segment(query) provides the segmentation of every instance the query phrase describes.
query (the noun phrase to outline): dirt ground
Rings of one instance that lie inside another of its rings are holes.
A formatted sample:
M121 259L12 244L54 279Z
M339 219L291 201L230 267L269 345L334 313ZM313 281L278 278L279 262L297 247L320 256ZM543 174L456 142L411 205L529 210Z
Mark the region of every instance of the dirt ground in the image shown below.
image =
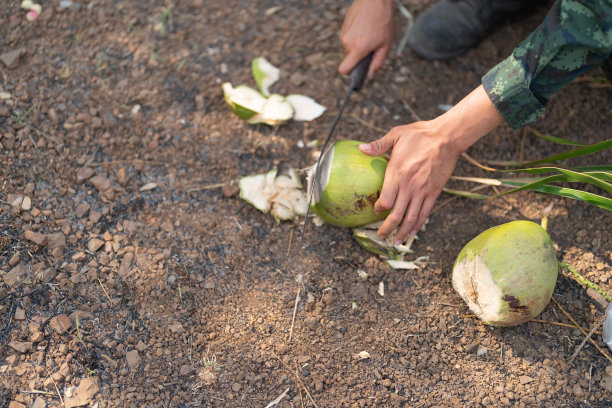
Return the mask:
M612 364L589 342L571 359L585 337L578 329L552 323L573 324L568 315L588 331L602 315L603 302L565 273L560 273L553 300L536 321L509 328L491 328L468 316L469 310L451 287L450 273L456 256L464 244L486 228L516 219L537 221L552 202L549 230L560 260L571 264L606 291L612 291L612 218L609 212L575 201L527 192L482 202L458 197L433 213L410 258L429 257L417 270L394 270L356 244L349 229L310 225L301 241L302 218L280 223L241 200L234 180L281 166L304 168L314 163L310 142L325 136L349 83L336 72L343 53L338 34L348 3L331 0L294 1L196 0L176 1L76 1L63 10L57 1L43 1L39 20L27 21L18 1L7 0L0 10L0 54L22 49L23 53L11 69L0 62L0 408L77 406L116 407L265 407L287 391L276 407L612 407ZM425 120L442 113L438 104L452 104L480 83L480 78L540 22L546 11L545 5L526 17L507 21L476 49L449 62L425 62L406 49L398 56L393 51L382 72L352 98L335 137L370 141L395 125L415 121L407 105ZM329 109L313 122L292 122L280 128L247 125L231 113L223 98L221 82L254 86L249 62L262 55L282 70L273 92L307 94ZM610 138L612 89L591 79L603 76L598 67L551 98L545 117L532 127L540 132L591 143ZM534 159L567 149L503 125L467 152L479 161ZM462 160L455 175L491 176ZM612 163L611 151L568 164ZM401 0L417 16L431 1ZM406 21L398 14L398 40ZM353 357L364 350L371 355L366 360ZM385 285L384 297L377 294L380 281ZM593 340L605 349L599 333Z

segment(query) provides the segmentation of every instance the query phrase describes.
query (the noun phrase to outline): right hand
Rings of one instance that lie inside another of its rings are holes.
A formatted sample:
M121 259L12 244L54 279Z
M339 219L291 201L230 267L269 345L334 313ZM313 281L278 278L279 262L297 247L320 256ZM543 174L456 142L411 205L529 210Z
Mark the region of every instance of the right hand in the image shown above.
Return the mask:
M395 29L393 7L393 0L355 0L347 12L340 34L340 39L344 47L346 55L339 67L339 72L344 75L349 75L352 69L367 55L373 51L374 53L367 78L372 79L375 72L382 67L384 61L392 46Z

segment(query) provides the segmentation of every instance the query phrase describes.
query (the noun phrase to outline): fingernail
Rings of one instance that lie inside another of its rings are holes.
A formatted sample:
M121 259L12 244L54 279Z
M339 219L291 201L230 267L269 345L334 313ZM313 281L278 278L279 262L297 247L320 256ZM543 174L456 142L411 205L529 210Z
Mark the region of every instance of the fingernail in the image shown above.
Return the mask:
M400 240L395 240L394 243L395 247L396 246L402 245L402 241Z
M418 233L416 232L418 231L414 230L409 233L411 237L413 237Z
M360 147L363 152L371 152L372 149L370 145L368 144L361 144Z

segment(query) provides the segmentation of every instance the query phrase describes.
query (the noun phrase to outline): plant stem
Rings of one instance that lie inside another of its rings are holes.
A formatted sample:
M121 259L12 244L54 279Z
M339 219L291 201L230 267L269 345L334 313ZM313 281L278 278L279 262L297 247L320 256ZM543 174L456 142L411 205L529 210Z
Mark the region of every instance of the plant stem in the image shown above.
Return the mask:
M566 263L559 262L559 266L569 271L574 277L577 280L584 285L594 290L603 296L608 302L612 302L612 297L609 293L602 289L596 284L590 281L584 277L572 266Z

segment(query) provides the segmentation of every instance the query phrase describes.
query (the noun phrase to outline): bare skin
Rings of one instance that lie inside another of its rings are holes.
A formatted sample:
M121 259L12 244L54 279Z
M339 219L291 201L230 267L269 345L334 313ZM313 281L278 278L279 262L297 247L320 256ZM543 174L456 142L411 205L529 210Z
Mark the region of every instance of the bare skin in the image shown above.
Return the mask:
M372 79L375 72L380 69L393 43L394 29L394 9L393 0L356 0L348 9L340 34L340 38L345 50L345 57L339 67L339 72L344 75L348 75L354 66L370 52L374 52L367 79Z
M416 234L429 215L436 199L453 172L461 153L482 137L505 121L492 103L481 85L473 91L446 113L432 120L418 122L393 128L384 137L369 143L360 145L360 149L363 153L374 156L393 150L386 171L381 194L374 207L376 214L389 209L392 210L378 231L379 236L386 237L399 227L393 241L397 244L404 242L407 236Z
M409 234L414 235L421 227L430 213L435 201L453 172L461 153L504 121L488 97L483 87L479 86L446 113L430 121L423 121L393 128L382 138L360 146L361 151L373 157L391 150L391 157L387 167L381 195L375 204L374 211L378 213L391 209L390 213L378 231L380 237L387 237L397 228L394 239L395 244L403 243ZM393 0L355 0L347 12L340 35L340 39L345 49L345 57L339 67L339 72L347 76L353 67L370 52L375 51L367 79L372 79L375 72L380 69L394 41Z

